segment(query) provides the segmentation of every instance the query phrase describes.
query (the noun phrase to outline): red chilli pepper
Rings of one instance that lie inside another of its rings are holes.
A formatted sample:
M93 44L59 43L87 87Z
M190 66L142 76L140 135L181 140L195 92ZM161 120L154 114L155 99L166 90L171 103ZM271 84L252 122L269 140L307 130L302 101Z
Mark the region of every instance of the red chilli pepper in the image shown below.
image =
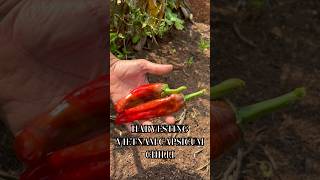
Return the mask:
M73 165L78 163L97 161L102 160L107 158L107 145L109 142L109 135L105 133L105 134L100 135L93 139L91 139L85 142L72 146L66 148L52 153L48 156L48 160L47 160L51 168L57 169L68 166L69 165Z
M228 150L241 139L242 135L242 130L245 125L253 121L262 116L275 111L279 109L283 108L301 99L305 94L304 88L298 88L293 91L281 96L275 98L251 105L247 106L237 109L230 103L225 101L210 101L211 107L210 106L211 112L211 125L213 134L211 137L211 151L210 155L212 159L216 159L221 155Z
M64 98L57 106L50 111L34 119L21 131L16 135L15 144L15 150L17 155L21 160L30 165L37 163L47 153L71 144L75 143L75 139L78 139L85 134L92 132L103 131L105 130L105 126L107 111L108 98L106 92L108 85L109 76L104 75L91 82L75 90L66 96Z
M70 166L59 169L59 170L55 169L51 169L49 165L45 163L43 163L38 166L31 168L28 169L20 175L20 180L74 180L93 180L91 179L98 180L103 180L108 178L107 169L109 166L108 161L106 161L106 157L102 159L104 160L92 161L85 163L72 164L74 166Z
M96 176L97 166L94 162L105 161L103 160L109 159L107 150L106 146L109 142L109 137L108 133L103 133L105 134L99 135L95 138L79 144L51 153L40 163L38 165L29 167L20 177L21 180L28 180L51 179L57 179L66 178L70 176L70 175L77 176L78 172L77 169L86 167L90 168L85 171L89 171L89 169L94 172L84 172L84 174L92 174ZM105 175L107 169L104 169L103 175ZM99 170L100 174L103 173ZM68 176L65 174L69 174Z
M185 102L193 98L204 94L204 90L199 91L185 96L181 94L171 94L170 96L150 101L128 109L125 109L122 113L118 113L115 122L117 124L127 123L132 122L135 120L140 120L153 118L163 116L169 115L178 111L185 105Z
M177 94L181 92L186 89L188 89L184 86L182 86L176 89L170 89L168 85L169 84L158 83L154 83L152 84L147 84L137 87L139 88L134 89L126 96L118 101L115 106L115 110L119 113L119 112L123 112L125 109L133 107L137 105L151 100L156 99L172 94Z
M38 180L42 179L47 180L52 180L54 175L58 174L57 173L57 171L51 169L47 163L42 162L37 165L36 165L29 167L20 174L19 180Z
M109 167L109 163L105 160L101 161L94 161L89 163L81 164L77 166L67 169L61 173L57 174L59 175L55 177L54 180L104 180L108 178L109 176L107 169Z

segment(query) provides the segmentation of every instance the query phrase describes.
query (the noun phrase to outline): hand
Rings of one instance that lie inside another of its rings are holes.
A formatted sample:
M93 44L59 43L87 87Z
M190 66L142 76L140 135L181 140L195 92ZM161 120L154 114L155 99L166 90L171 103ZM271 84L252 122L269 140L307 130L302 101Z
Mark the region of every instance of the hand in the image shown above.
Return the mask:
M0 14L6 14L0 23L0 100L2 108L7 118L7 123L13 132L20 130L26 123L37 115L49 109L57 103L64 95L72 90L76 87L83 84L89 80L93 79L103 72L107 72L106 52L104 47L105 43L105 36L108 30L105 26L106 8L106 1L88 0L20 0L5 0L0 6Z
M115 60L110 69L110 86L111 100L115 103L121 98L125 96L133 89L141 85L148 83L146 76L147 73L158 75L163 75L168 73L172 71L173 67L172 65L166 65L156 64L151 62L144 59L139 59L137 60ZM166 123L170 124L174 124L175 120L171 115L165 118ZM143 123L144 125L151 124L151 121L144 121Z

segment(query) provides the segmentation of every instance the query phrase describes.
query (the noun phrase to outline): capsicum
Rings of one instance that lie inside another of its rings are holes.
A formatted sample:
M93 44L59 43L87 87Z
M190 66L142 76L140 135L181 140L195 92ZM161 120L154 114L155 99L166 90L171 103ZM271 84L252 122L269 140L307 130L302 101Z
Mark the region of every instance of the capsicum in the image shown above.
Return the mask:
M108 85L109 76L103 75L96 79L76 89L64 97L62 101L55 107L51 110L37 117L25 126L21 131L16 134L14 147L17 155L24 163L31 165L39 162L46 153L56 150L74 143L82 136L91 132L104 131L106 127L106 123L108 99L106 92Z
M136 120L141 120L170 115L180 110L185 104L185 102L193 98L200 96L204 94L205 90L203 90L190 94L184 96L183 94L172 94L166 97L149 101L145 103L126 109L122 112L117 114L117 116L115 122L117 124L127 123L132 122Z

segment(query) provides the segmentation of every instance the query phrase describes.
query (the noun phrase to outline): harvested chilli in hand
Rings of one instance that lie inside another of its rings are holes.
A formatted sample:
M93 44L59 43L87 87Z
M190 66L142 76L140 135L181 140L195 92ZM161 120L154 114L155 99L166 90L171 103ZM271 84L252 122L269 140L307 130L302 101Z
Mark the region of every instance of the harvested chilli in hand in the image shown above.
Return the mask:
M210 155L212 159L215 159L228 150L242 138L242 130L245 125L253 121L262 116L280 109L294 103L300 99L305 96L305 88L298 88L293 91L281 96L275 98L251 105L247 106L237 109L230 103L226 101L220 100L212 101L210 102L211 106L211 131L214 133L211 137L211 151Z
M158 117L170 115L180 110L185 104L185 102L193 98L200 96L204 94L205 90L202 90L185 96L182 94L172 94L166 97L149 101L145 103L126 109L122 112L117 114L117 116L115 122L117 124L127 123L132 122L136 120L143 120Z
M32 165L39 162L47 153L69 145L73 143L85 134L93 132L105 131L105 124L106 122L108 98L106 92L108 85L109 76L103 75L94 80L73 91L62 99L63 100L54 108L50 111L39 116L34 119L22 130L16 134L15 141L15 150L18 157L20 159L28 165Z
M187 89L187 87L183 86L180 87L176 89L170 89L168 85L169 84L158 83L154 83L152 84L146 84L132 90L128 95L117 101L116 106L115 104L115 109L119 114L119 112L123 112L125 109L130 108L142 103L152 100L164 97L171 94L177 94L182 92L182 91Z

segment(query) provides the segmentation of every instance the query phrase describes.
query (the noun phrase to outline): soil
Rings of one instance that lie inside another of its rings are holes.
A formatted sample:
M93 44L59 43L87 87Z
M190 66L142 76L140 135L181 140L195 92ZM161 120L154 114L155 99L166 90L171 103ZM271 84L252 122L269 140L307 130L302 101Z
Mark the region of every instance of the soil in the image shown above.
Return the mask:
M182 147L137 147L121 148L112 143L111 148L111 178L114 179L203 179L209 179L210 175L210 167L208 163L210 160L210 126L209 103L209 96L207 95L196 99L187 103L185 110L186 113L183 124L190 126L190 132L177 135L177 137L188 137L205 138L205 146L201 147L194 146ZM198 23L190 24L184 31L173 31L148 50L137 53L135 58L144 58L156 63L166 64L167 63L174 65L174 71L168 75L160 77L150 76L149 82L164 82L173 87L178 87L184 85L188 87L186 94L197 91L204 88L209 90L210 68L210 50L208 49L202 52L198 45L201 38L209 40L210 36L210 28L208 24ZM176 158L168 160L145 159L144 155L145 151L154 149L161 150L175 150ZM131 134L127 136L152 137L172 137L173 134L148 134L144 136L141 134ZM155 120L153 124L162 124L163 120ZM179 120L183 110L174 116ZM112 138L119 137L118 133L114 132Z
M215 46L212 50L215 65L211 74L213 84L232 77L241 78L247 82L247 88L229 97L236 105L240 106L249 104L285 93L297 87L304 86L307 90L307 96L300 102L284 110L265 117L246 128L244 135L244 141L220 158L214 161L213 168L214 179L220 179L231 163L237 156L237 152L240 148L246 151L251 145L256 144L251 152L243 158L239 179L319 179L320 171L320 111L319 95L320 89L320 1L314 0L305 1L289 0L268 1L268 4L260 8L248 4L237 9L238 1L220 1L215 2L212 11L213 16L211 23L214 34Z

